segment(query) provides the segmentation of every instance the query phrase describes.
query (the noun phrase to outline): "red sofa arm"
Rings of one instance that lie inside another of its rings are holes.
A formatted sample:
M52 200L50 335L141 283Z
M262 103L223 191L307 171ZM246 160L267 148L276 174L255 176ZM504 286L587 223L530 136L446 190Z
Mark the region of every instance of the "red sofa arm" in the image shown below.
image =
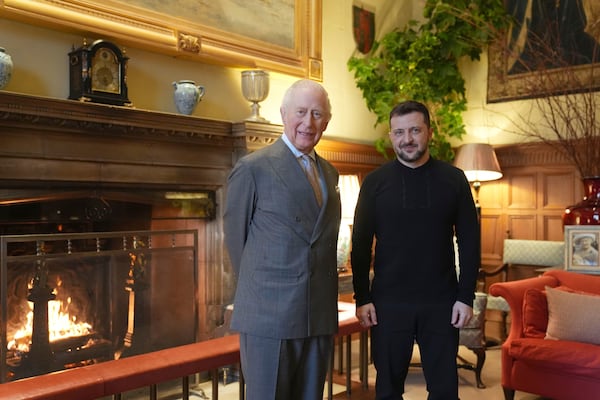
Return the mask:
M523 336L522 315L522 311L524 295L527 290L532 288L543 289L547 286L554 287L558 286L558 281L554 276L544 275L543 276L513 281L501 282L492 284L489 289L489 293L494 296L501 296L508 302L511 312L511 325L509 334L506 343L512 340Z

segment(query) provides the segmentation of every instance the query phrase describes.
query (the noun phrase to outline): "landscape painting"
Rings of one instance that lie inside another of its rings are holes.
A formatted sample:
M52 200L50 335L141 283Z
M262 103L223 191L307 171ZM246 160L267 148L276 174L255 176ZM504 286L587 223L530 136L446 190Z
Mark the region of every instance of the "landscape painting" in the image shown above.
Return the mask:
M159 0L129 0L128 4L138 6L146 9L191 21L197 24L206 25L218 29L288 48L294 48L295 10L295 0L280 0L276 1L264 0L173 0L169 1Z

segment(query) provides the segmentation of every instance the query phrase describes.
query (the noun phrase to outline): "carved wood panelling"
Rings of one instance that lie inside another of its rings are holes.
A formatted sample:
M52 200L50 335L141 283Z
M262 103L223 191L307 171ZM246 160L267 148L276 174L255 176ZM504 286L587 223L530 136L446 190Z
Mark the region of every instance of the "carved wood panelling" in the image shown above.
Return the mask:
M482 207L482 259L485 264L497 264L502 258L503 240L507 237L522 239L553 240L564 240L562 217L565 207L579 201L583 195L582 187L576 169L562 154L544 144L518 144L497 148L496 152L503 172L503 179L496 181L483 183L480 192L480 203Z

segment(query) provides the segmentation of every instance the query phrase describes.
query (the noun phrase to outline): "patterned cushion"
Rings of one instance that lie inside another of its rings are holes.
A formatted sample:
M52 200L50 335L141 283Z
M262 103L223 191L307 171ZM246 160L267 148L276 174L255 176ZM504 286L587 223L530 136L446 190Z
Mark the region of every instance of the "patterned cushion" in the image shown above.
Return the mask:
M487 308L491 310L497 310L507 312L511 311L507 301L502 297L498 296L493 296L489 295L488 298Z
M484 293L478 292L475 294L475 298L473 306L473 316L467 325L459 330L460 337L459 344L472 348L479 348L484 347L484 321L488 295Z
M510 239L504 239L504 246L503 263L550 267L563 265L565 257L564 250L564 242L560 241L528 240Z

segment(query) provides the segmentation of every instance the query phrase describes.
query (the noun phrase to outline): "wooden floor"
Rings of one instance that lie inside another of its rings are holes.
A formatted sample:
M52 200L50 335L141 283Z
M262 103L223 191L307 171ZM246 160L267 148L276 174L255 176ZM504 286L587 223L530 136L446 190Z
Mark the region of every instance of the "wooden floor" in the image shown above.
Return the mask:
M505 400L500 382L501 377L500 346L486 350L486 359L482 373L482 381L488 387L481 389L477 388L474 372L459 368L459 395L461 400ZM371 363L368 370L368 389L364 390L359 379L357 365L354 366L351 381L352 385L350 395L347 395L345 390L333 396L333 400L375 400L375 387L376 371ZM417 367L410 367L405 384L404 400L422 400L427 398L427 392L422 370ZM515 395L515 400L548 400L533 394L517 391ZM338 374L336 370L333 377L334 383L345 388L345 375ZM468 349L461 347L459 351L462 356L468 358L474 356ZM415 349L415 357L418 357L418 351ZM358 357L352 357L354 361Z
M334 400L340 399L361 400L372 400L375 398L374 381L372 381L367 390L363 389L361 383L353 381L351 391L349 396L346 392L339 393L333 396ZM343 376L338 378L334 378L334 382L345 386L345 379Z

